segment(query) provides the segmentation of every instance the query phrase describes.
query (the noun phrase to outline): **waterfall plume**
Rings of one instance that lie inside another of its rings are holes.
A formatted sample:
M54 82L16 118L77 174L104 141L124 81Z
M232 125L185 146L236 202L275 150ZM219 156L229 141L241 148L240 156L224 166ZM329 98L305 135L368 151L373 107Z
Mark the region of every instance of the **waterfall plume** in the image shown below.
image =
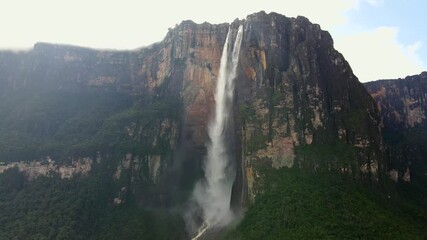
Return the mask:
M207 155L204 160L204 168L205 178L198 182L193 192L192 200L198 207L203 224L198 229L197 235L192 239L198 239L208 228L225 226L233 220L234 215L230 208L231 193L236 171L233 162L229 147L227 143L227 136L233 116L232 112L234 89L234 84L243 34L243 26L240 26L233 44L232 38L233 33L231 26L228 32L222 53L219 74L217 81L215 97L215 110L214 115L208 126L208 133L210 140L207 144Z

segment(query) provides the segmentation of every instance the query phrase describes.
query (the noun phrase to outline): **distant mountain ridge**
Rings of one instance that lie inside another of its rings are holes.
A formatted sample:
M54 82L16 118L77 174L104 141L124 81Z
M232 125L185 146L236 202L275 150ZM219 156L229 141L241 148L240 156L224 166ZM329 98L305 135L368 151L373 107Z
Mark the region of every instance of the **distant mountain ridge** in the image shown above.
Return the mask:
M414 180L424 184L427 182L427 80L427 72L423 72L418 75L408 76L403 79L387 80L382 80L366 83L364 84L376 102L382 118L382 125L384 138L386 143L389 160L388 162L389 176L395 181L409 181Z

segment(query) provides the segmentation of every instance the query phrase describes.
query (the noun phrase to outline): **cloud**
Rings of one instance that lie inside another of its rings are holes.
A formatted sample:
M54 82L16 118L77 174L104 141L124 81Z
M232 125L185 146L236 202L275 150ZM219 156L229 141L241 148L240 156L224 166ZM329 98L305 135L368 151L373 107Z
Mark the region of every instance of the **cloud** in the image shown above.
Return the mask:
M61 0L40 0L36 1L14 0L3 4L0 10L0 26L2 39L0 43L0 48L15 47L30 47L36 42L40 41L58 43L64 43L101 48L114 48L125 49L134 48L146 45L162 40L166 33L168 28L180 23L181 21L190 19L200 23L206 21L213 23L231 22L236 18L244 18L249 14L263 10L267 12L276 12L291 17L302 15L308 17L312 22L319 23L323 29L329 29L337 25L345 24L347 20L344 14L345 11L352 8L357 0L326 0L322 1L302 0L278 0L248 1L238 0L234 1L224 0L211 1L195 0L183 0L179 1L165 0L158 0L152 1L148 4L143 1L133 0L111 1L92 0L88 1L82 0L67 1Z
M372 5L373 6L378 6L384 3L384 0L366 0L368 4Z
M397 41L398 32L398 28L392 27L379 27L371 31L367 31L356 34L335 37L335 48L340 51L349 62L356 76L358 76L360 81L365 81L381 79L397 78L420 73L426 67L418 54L418 51L422 45L422 42L418 41L410 45L403 45Z
M417 41L417 42L413 44L408 46L408 51L412 52L416 52L418 49L422 47L423 43L422 41Z

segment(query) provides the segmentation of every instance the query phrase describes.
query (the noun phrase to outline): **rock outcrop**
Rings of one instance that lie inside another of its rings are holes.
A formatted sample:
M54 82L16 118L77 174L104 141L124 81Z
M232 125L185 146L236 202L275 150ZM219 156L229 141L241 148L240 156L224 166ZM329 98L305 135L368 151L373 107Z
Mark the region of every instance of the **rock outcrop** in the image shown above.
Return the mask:
M387 168L389 177L396 182L400 181L409 182L415 179L415 181L425 182L427 175L427 71L418 75L410 76L403 79L389 80L382 80L366 83L364 84L376 102L381 115L384 140L386 144L388 160Z
M257 175L256 165L265 161L275 168L297 166L317 171L332 170L345 172L361 178L369 178L377 180L382 163L382 151L379 124L380 119L373 102L364 88L353 74L351 68L342 55L333 48L333 41L330 35L304 17L288 18L274 13L268 14L261 12L247 17L244 23L246 31L242 49L240 68L241 72L237 81L237 87L239 124L238 134L241 138L244 162L249 189L249 198L253 199L255 190L250 187ZM318 156L327 151L332 151L328 159L321 160ZM342 154L336 144L349 149L349 154Z
M366 88L377 103L377 106L381 113L383 122L382 124L386 129L401 131L399 130L413 128L419 126L425 126L427 123L427 72L424 72L419 75L409 76L403 79L389 80L382 80L366 83L365 84Z
M12 168L16 168L26 176L28 180L32 180L38 177L45 176L53 176L53 174L58 174L61 179L69 179L74 177L77 175L87 175L90 171L92 167L93 161L91 158L83 158L75 159L71 160L71 164L63 164L59 165L53 160L48 156L44 161L18 162L12 162L7 164L3 163L0 167L0 174Z
M333 41L330 35L304 17L290 18L274 13L259 12L228 24L213 25L209 23L197 24L191 21L185 21L170 30L164 40L149 47L130 51L104 51L39 43L31 51L19 53L5 52L0 53L0 94L19 89L27 89L45 91L92 89L114 92L130 96L139 104L135 111L141 111L160 101L177 103L176 108L180 116L174 119L156 110L148 122L146 116L137 119L129 117L131 110L113 118L125 126L113 132L119 136L125 135L135 143L134 148L125 153L133 154L129 164L123 154L118 160L117 169L112 175L119 179L123 170L132 169L130 162L146 164L137 168L150 170L131 171L136 175L147 174L146 178L164 189L163 194L175 191L170 185L178 183L182 188L190 188L195 179L199 177L207 139L207 125L211 116L214 102L214 91L224 42L229 29L235 31L240 24L245 27L236 82L234 108L235 126L232 134L237 171L233 197L253 199L262 184L262 174L259 170L260 165L278 168L295 166L314 171L331 171L344 172L357 178L377 181L384 166L380 127L380 119L375 103L355 76L343 56L333 48ZM418 112L411 115L413 125L421 118ZM116 140L109 142L104 151L108 152L114 144L118 144ZM327 157L320 159L317 154L327 152ZM171 112L170 108L164 108L165 112ZM164 132L164 137L156 138ZM236 198L233 202L243 202Z

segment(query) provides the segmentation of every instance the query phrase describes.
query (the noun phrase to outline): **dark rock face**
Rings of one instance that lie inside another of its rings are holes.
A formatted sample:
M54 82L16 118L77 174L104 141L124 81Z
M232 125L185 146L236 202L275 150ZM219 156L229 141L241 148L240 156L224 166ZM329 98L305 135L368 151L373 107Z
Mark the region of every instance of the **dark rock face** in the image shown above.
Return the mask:
M424 72L419 75L409 76L404 79L390 80L382 80L366 83L365 85L367 89L376 102L381 113L383 121L384 128L399 131L403 129L409 129L414 127L426 125L427 121L427 72Z
M419 75L409 76L403 79L391 80L382 80L366 83L364 84L376 102L382 118L382 124L384 139L386 145L388 158L388 173L390 178L394 181L417 182L425 182L427 170L427 71Z
M382 155L380 131L379 127L380 119L374 103L364 88L353 74L350 67L341 54L334 49L332 37L317 25L310 23L305 17L289 18L273 13L267 14L261 13L248 16L244 23L246 28L240 61L241 73L237 81L237 106L240 119L238 136L241 136L245 173L247 179L249 199L253 200L257 185L257 171L255 165L268 161L274 168L297 166L317 171L330 170L345 172L359 178L367 178L378 179L382 166ZM332 151L328 159L320 160L317 156L325 151ZM336 144L343 147L343 151L336 149Z
M153 137L149 150L159 141L154 135L161 135L167 128L167 152L152 151L146 156L122 161L123 166L147 166L151 175L153 168L159 172L156 184L167 190L162 193L177 191L173 185L183 175L194 176L183 185L191 188L191 181L200 174L200 166L205 150L207 124L211 116L214 102L214 91L223 47L229 26L234 33L241 23L245 27L236 82L234 109L235 119L235 156L237 167L237 179L234 187L233 202L242 202L246 199L253 200L257 192L262 190L262 176L258 170L259 164L276 168L296 166L314 171L336 171L349 174L359 179L377 180L381 174L384 166L380 127L380 117L376 109L375 103L355 76L342 55L333 48L333 41L330 35L304 17L290 18L274 13L260 12L229 24L213 25L207 23L199 24L186 20L170 31L164 40L150 47L131 51L101 51L76 47L38 44L29 52L18 53L0 52L0 82L2 94L24 88L34 90L38 89L56 91L60 89L94 89L124 94L140 100L146 106L162 99L179 102L179 119L169 119L160 114L150 129L140 127L136 121L123 122L126 126L117 131L125 132L138 141ZM143 150L128 150L133 156L144 155ZM316 155L327 151L327 157L320 159ZM336 145L340 151L335 152Z

